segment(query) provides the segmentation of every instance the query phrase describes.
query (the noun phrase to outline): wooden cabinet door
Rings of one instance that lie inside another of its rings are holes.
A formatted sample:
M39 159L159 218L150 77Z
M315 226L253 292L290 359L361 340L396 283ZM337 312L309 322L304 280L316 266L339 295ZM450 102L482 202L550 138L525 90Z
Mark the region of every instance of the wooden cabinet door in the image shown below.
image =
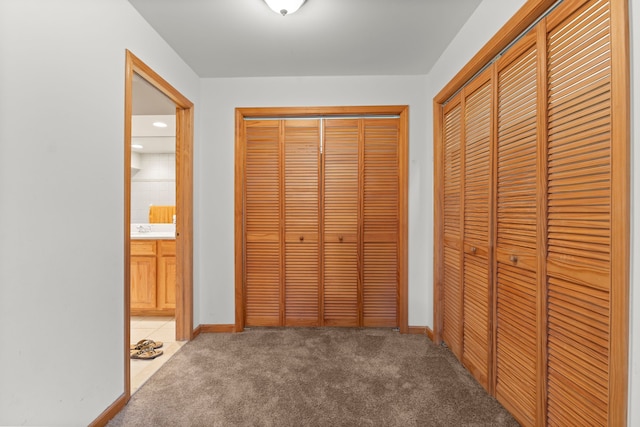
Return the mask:
M497 202L497 247L496 251L497 269L496 367L495 390L496 398L524 425L536 425L536 417L538 393L538 320L537 313L538 287L538 201L537 172L538 168L537 93L537 53L534 30L499 61L498 82Z
M319 120L285 120L284 125L284 172L285 276L285 326L319 326L320 296L319 275L320 271L319 246L319 163L320 133Z
M245 121L245 185L244 198L245 214L244 219L245 263L245 321L247 326L281 326L281 286L283 258L281 254L281 233L280 138L280 122L275 120Z
M324 235L323 253L324 267L323 271L324 281L323 291L324 297L324 324L330 326L359 326L360 318L359 234L360 184L359 178L360 150L360 128L359 119L332 119L324 121L323 190L323 209Z
M492 201L491 171L492 167L492 120L493 86L491 78L491 69L480 76L464 90L465 103L464 114L464 224L463 251L463 293L464 297L463 310L464 314L463 325L464 342L462 362L484 388L489 390L489 367L491 359L491 339L492 335L490 319L492 315L491 287L492 281L489 268L490 256L489 234L492 223L490 216Z
M157 307L160 309L175 309L176 291L175 293L176 283L176 250L175 241L162 240L157 242L158 246L157 296Z
M362 282L362 325L374 327L398 327L397 309L398 277L399 195L398 144L398 129L399 121L395 119L364 119L363 123L364 129L363 180L362 249L362 269L363 273Z
M443 148L444 178L443 198L444 202L443 223L443 278L442 289L443 311L442 338L458 359L462 361L463 335L462 251L462 154L462 108L459 96L448 103L444 110Z
M143 241L132 241L130 248L131 252L130 263L131 291L130 289L130 307L133 309L156 309L156 280L157 276L156 261L156 242L152 240L145 240Z

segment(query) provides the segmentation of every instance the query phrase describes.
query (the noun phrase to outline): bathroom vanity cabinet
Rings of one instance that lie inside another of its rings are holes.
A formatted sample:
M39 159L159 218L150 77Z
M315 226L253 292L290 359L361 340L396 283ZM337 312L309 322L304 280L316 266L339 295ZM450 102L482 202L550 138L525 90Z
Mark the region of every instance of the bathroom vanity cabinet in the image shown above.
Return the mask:
M175 305L176 261L176 251L175 240L131 240L130 265L131 288L130 297L131 315L174 315Z

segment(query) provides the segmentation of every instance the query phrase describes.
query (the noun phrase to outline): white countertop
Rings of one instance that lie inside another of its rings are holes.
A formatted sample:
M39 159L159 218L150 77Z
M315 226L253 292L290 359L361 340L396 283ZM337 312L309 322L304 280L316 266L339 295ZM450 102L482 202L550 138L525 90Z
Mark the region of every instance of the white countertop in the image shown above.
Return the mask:
M175 239L175 224L139 224L131 224L130 237L133 240L156 240Z

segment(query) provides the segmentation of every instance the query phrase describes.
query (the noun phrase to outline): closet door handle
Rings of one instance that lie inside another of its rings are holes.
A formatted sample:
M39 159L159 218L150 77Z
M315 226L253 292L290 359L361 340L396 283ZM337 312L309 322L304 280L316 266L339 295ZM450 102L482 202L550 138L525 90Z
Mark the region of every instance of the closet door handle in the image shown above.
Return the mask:
M304 241L304 237L302 234L299 238L299 239L301 242Z
M344 238L343 239L343 235L339 235L338 238L340 242L342 242Z
M477 249L476 247L472 247L471 250L471 251L474 255L475 253L476 255Z
M519 258L515 255L511 255L510 257L510 261L514 263L517 263L518 259Z

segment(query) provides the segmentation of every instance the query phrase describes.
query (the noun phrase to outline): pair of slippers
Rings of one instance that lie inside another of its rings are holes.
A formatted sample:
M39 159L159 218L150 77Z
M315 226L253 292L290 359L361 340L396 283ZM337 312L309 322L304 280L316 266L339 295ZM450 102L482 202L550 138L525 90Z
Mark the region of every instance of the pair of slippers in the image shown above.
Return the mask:
M143 339L134 344L130 345L130 355L131 359L151 360L163 354L163 351L158 349L163 346L163 342L155 341L148 339Z

